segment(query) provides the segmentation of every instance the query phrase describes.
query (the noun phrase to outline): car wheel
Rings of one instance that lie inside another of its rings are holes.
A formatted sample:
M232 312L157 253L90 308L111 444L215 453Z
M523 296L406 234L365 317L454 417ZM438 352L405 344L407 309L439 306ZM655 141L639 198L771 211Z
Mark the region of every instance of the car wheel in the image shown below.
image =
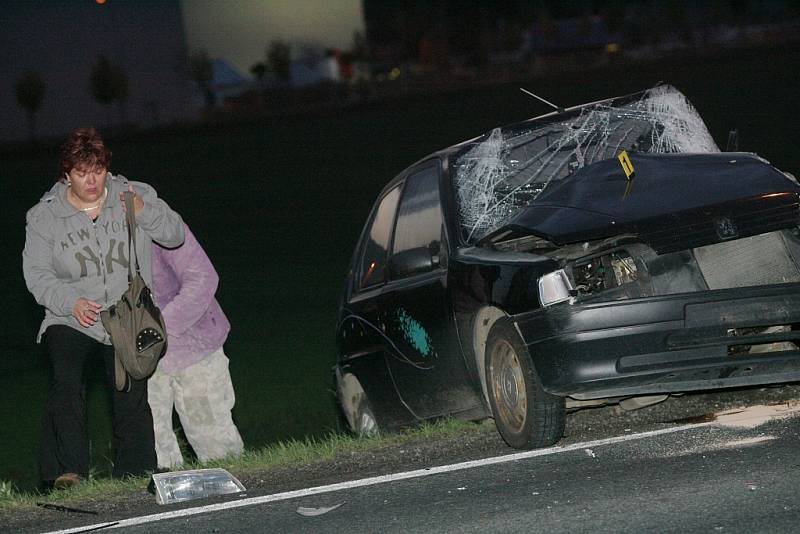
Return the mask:
M486 385L492 412L497 429L507 444L514 448L525 449L548 446L556 443L563 436L566 414L564 398L547 393L542 387L533 365L529 352L511 322L501 318L491 329L487 340L485 364Z
M337 377L337 395L341 409L344 414L351 431L360 436L373 434L378 431L378 426L366 394L357 378L352 373L344 373Z

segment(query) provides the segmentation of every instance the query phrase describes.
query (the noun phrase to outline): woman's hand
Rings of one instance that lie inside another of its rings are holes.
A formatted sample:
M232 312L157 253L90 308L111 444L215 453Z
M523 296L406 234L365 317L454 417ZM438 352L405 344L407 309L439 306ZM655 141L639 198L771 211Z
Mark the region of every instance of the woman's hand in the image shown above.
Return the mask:
M134 215L137 216L141 212L144 207L144 202L142 198L138 196L130 184L129 183L128 190L133 193ZM123 206L123 210L126 211L124 199L124 193L120 193L119 197L121 201Z
M87 328L90 327L96 323L98 318L98 314L102 306L94 301L81 297L75 303L73 307L73 315L78 321L80 325Z

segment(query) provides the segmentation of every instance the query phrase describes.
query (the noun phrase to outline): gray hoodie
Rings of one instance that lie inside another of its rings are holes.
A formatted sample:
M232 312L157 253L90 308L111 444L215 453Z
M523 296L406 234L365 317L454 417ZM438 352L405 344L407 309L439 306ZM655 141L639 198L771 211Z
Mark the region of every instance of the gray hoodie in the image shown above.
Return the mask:
M106 181L107 197L99 215L94 221L87 215L70 204L66 199L67 185L57 182L26 215L26 243L22 254L23 272L27 287L38 303L45 307L45 316L37 336L37 343L48 326L59 324L70 326L105 344L110 344L110 340L99 319L91 328L84 328L71 313L76 300L83 297L101 304L104 309L116 303L128 286L128 237L124 210L118 195L131 185L144 202L144 208L137 216L137 252L141 275L147 284L152 287L151 252L152 240L168 248L180 246L184 239L184 225L181 217L159 198L151 186L108 173Z

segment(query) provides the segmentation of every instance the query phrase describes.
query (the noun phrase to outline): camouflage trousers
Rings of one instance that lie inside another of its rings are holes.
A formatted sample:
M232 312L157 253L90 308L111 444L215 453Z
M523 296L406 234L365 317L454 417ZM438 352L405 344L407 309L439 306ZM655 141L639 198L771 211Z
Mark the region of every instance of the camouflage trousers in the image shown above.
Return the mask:
M177 411L185 435L199 460L204 461L221 458L231 454L240 454L243 449L243 441L232 419L231 412L236 400L228 367L228 359L221 348L204 359L172 375L163 372L159 366L148 382L148 400L153 416L157 461L159 468L172 468L182 465L183 459L176 435L173 429L173 407Z

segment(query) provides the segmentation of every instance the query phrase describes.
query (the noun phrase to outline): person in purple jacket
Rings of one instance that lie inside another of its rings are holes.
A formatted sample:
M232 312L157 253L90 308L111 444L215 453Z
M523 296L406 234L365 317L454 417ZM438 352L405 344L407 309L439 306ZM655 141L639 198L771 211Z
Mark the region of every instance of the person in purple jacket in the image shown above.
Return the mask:
M182 465L183 459L172 425L173 407L178 413L185 435L199 460L205 461L241 453L243 449L242 439L232 419L231 411L235 402L234 391L223 346L231 326L214 296L218 285L218 275L205 252L191 231L186 226L184 245L171 249L154 246L152 256L153 280L153 295L162 312L167 331L168 349L148 383L148 400L153 416L157 462L159 468L169 469Z

